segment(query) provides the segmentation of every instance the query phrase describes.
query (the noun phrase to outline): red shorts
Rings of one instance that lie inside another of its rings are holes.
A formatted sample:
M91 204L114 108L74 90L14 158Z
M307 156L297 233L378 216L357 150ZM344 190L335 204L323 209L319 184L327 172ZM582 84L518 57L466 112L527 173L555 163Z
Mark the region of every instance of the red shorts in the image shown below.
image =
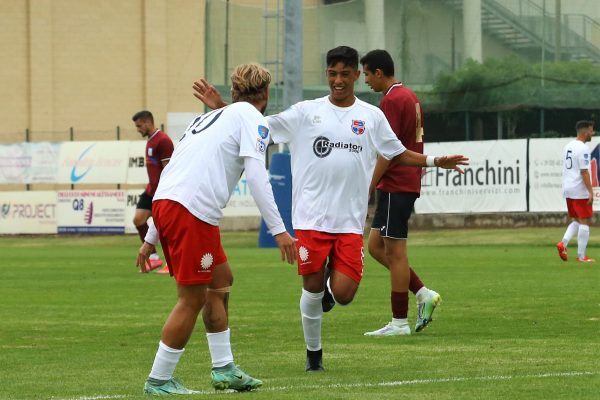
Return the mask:
M158 200L152 203L153 219L158 231L161 244L170 272L178 284L185 285L208 284L212 279L212 272L215 266L225 263L227 259L221 244L219 227L204 222L192 215L187 209L177 202L169 200Z
M360 283L363 273L364 261L363 238L361 234L343 233L338 234L309 230L295 230L297 240L296 245L297 249L298 271L299 276L317 272L324 266L328 258L332 262L333 268L347 276L357 283Z
M593 214L593 210L592 205L588 204L588 199L575 199L567 198L566 200L567 204L568 212L569 217L574 218L592 218Z

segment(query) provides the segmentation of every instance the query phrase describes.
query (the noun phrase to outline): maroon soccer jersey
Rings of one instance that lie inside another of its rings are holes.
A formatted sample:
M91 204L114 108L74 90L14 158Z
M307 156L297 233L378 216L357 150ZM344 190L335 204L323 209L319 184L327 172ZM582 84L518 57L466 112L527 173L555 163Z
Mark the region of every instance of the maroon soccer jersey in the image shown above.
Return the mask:
M146 156L145 156L147 172L148 173L149 181L145 191L149 196L153 196L157 188L161 173L163 169L162 161L169 160L173 152L174 148L173 143L167 134L159 130L157 130L148 140L146 147Z
M407 149L423 154L423 118L421 106L415 93L401 83L395 83L388 91L380 102L380 107L387 119L392 129ZM422 167L402 166L397 161L392 161L376 188L388 192L412 192L420 194L421 185Z

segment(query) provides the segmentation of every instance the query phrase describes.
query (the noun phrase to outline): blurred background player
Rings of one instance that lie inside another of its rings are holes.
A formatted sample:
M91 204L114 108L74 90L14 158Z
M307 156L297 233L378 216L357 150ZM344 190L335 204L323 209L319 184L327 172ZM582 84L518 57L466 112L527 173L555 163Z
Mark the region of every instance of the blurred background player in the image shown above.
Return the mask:
M393 160L385 169L383 161L376 164L370 191L370 197L377 188L376 207L368 241L368 249L371 256L390 271L392 321L380 329L365 333L366 336L386 336L409 335L411 331L408 322L408 289L416 295L418 314L415 330L419 332L427 326L431 320L434 309L441 301L440 295L434 291L426 288L419 277L409 265L407 253L408 224L416 199L420 196L422 168L402 165ZM423 154L423 115L419 100L414 92L397 80L394 75L394 63L389 53L384 50L372 50L360 59L366 82L375 92L385 93L379 104L393 131L407 149Z
M263 385L261 381L250 376L235 365L230 342L227 309L230 288L234 279L220 240L219 222L224 209L244 170L250 191L266 224L280 249L282 258L292 264L295 260L295 241L287 232L276 206L265 165L265 156L270 135L266 119L262 114L267 106L271 76L267 70L255 63L237 66L231 76L233 104L197 117L187 128L162 176L153 201L154 221L139 252L138 265L143 265L159 237L171 275L176 279L178 299L162 330L161 339L150 374L144 386L144 393L155 395L195 393L173 377L174 371L194 330L198 314L202 312L212 364L211 378L213 387L219 390L231 389L239 391L251 390Z
M174 149L173 142L166 133L158 129L154 125L154 121L152 112L145 110L136 113L132 118L138 131L142 137L147 138L145 157L145 163L149 180L144 192L140 193L133 221L143 244L148 228L148 220L152 214L152 199L157 188L162 171L169 161ZM149 272L162 266L163 262L154 249L147 263L140 268L141 272ZM168 268L166 265L157 273L168 273Z
M582 120L576 123L576 139L568 143L563 149L563 194L567 204L568 214L572 221L567 228L562 241L556 245L560 258L564 261L568 260L567 249L569 241L577 234L578 248L576 262L592 263L596 260L586 256L586 249L590 234L589 224L593 215L593 201L594 197L591 176L591 158L590 151L586 143L590 141L594 133L594 122Z

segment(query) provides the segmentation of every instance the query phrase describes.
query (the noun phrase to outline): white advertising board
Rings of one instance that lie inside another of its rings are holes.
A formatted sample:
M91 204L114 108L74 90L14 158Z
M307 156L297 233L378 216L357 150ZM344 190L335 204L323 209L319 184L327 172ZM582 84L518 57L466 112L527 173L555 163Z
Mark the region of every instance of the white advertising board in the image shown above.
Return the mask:
M146 168L145 150L147 142L145 141L130 141L128 144L128 153L127 176L126 184L147 184L149 179Z
M415 212L420 213L472 213L526 211L526 160L527 141L523 139L516 140L425 143L425 154L435 155L462 154L469 158L470 165L464 167L465 173L461 174L456 171L437 168L428 168L423 171L421 197L415 202Z
M54 234L57 232L56 209L56 191L25 191L23 192L0 192L0 234Z
M129 151L129 142L111 141L103 141L91 142L84 141L80 142L63 142L60 148L57 183L81 184L98 183L123 183L127 182L127 170Z
M186 129L194 119L204 112L202 111L203 107L202 103L198 103L198 112L167 112L167 130L166 132L173 141L174 145L176 146Z
M39 183L55 183L57 178L58 162L57 160L60 149L60 143L42 142L34 143L22 143L6 145L0 145L0 184L8 184L12 183L16 184Z
M126 192L122 190L114 190L112 191L105 190L101 191L57 191L57 233L64 233L110 234L123 234L125 231L125 214Z
M562 193L563 150L565 145L576 138L569 138L535 139L530 139L529 150L530 212L567 212L566 203ZM600 211L600 189L598 185L598 153L600 153L600 138L593 138L588 145L592 154L592 180L595 195L594 210Z
M145 189L141 188L139 189L131 189L126 192L125 217L125 234L137 234L138 232L133 222L138 201L141 194Z

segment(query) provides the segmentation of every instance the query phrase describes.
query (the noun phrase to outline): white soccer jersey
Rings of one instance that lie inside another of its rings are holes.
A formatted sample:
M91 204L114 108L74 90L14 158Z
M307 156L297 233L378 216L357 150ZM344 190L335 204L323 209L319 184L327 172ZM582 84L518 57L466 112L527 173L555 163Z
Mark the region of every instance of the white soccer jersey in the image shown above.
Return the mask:
M226 205L244 169L244 157L256 158L264 163L266 150L269 140L269 131L266 119L254 106L246 102L236 102L226 107L198 116L188 127L174 151L170 161L162 172L159 184L153 200L168 199L180 203L196 217L212 225L217 225L222 215L222 210Z
M390 160L406 150L394 133L380 109L358 99L352 106L343 108L333 105L326 96L315 100L300 102L283 112L267 118L274 143L287 143L290 148L292 176L292 221L294 229L313 230L334 233L363 233L368 204L368 189L374 169L377 153Z
M581 170L586 169L590 171L591 160L590 151L586 144L579 140L573 140L566 145L563 152L563 195L565 198L578 199L586 199L589 197L587 189L581 176Z

